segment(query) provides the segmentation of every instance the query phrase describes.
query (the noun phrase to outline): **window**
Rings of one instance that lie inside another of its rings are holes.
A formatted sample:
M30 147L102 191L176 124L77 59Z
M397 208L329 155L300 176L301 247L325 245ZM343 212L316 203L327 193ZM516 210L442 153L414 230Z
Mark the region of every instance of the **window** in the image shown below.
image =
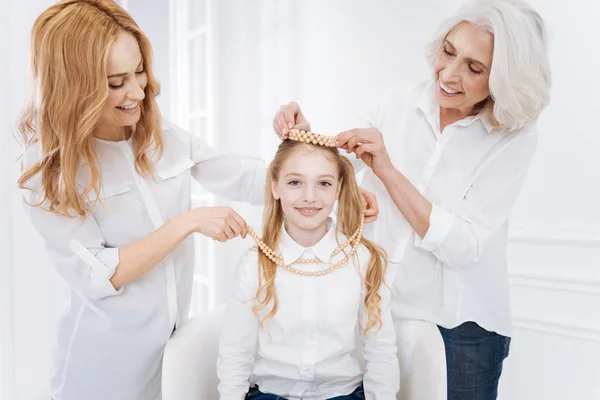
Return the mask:
M211 29L212 25L211 10L211 0L170 0L171 50L171 106L173 122L192 133L200 136L210 145L214 145L213 124L212 72ZM213 242L201 235L196 235L196 268L194 278L194 291L190 314L195 316L214 307L215 275L215 250ZM194 181L192 187L192 207L214 206L214 197Z

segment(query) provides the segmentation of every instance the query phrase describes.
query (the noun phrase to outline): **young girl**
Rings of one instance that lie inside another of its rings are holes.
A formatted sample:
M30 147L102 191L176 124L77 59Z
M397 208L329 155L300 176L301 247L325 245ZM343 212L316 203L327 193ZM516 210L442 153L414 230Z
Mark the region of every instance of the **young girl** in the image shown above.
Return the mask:
M289 140L282 142L270 166L267 180L262 240L255 235L258 245L247 252L237 269L221 335L217 369L220 380L219 391L222 400L239 399L265 400L270 399L394 399L399 387L399 370L396 352L396 338L389 308L389 291L384 282L386 256L383 250L361 236L364 219L361 198L352 166L327 139L317 138L321 146ZM352 352L361 341L366 368L364 373ZM336 223L329 217L337 199L339 203Z

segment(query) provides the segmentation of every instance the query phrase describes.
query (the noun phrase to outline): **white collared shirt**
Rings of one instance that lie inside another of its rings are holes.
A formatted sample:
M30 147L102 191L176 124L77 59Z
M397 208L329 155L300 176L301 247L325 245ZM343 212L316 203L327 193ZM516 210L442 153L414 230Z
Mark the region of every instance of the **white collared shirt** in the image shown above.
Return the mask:
M164 153L156 165L155 180L142 179L135 171L132 141L111 142L95 139L95 146L102 177L101 203L94 204L91 215L84 220L57 216L38 207L26 206L32 222L45 241L50 258L70 288L70 300L59 321L57 345L55 351L55 371L51 384L53 400L154 400L160 397L160 376L163 349L176 324L187 318L191 299L194 264L193 236L189 237L168 256L137 280L115 290L110 281L119 262L119 247L132 243L159 228L168 220L191 208L190 186L192 176L213 193L233 199L263 204L266 165L260 160L216 152L199 138L169 124L163 128ZM36 191L24 191L25 200L31 204L37 201L40 188L39 174L26 185ZM30 165L39 158L39 146L33 146L24 156L25 165ZM82 166L77 180L82 186L87 176L86 166Z
M255 248L246 253L236 271L221 336L217 368L220 381L219 390L222 400L243 400L251 384L257 384L263 393L273 393L288 399L321 399L351 394L363 380L367 400L393 400L399 388L399 370L396 352L396 337L389 307L390 291L384 287L380 289L382 328L377 332L369 331L366 336L362 334L368 317L364 304L365 288L361 278L366 270L371 255L362 244L357 250L358 257L343 267L323 276L315 277L298 275L280 268L276 272L275 282L279 305L277 313L266 324L266 330L259 328L259 320L252 310L258 286L258 254ZM305 248L298 244L282 229L279 251L287 266L299 259L318 258L324 262L316 264L293 264L294 268L313 271L322 270L341 259L341 253L331 259L331 254L338 246L335 237L335 227L330 227L328 233L313 247ZM367 366L364 376L359 363L352 353L361 340L364 345L363 353ZM338 243L345 243L345 238L340 235ZM261 317L269 311L261 310Z
M509 214L516 200L536 148L537 136L533 127L511 132L493 128L486 114L468 117L449 125L440 133L439 107L433 100L433 83L428 82L410 90L393 89L377 106L367 112L361 126L378 128L382 132L388 152L395 167L406 176L433 205L429 229L423 240L418 236L394 204L381 181L368 169L361 185L376 194L380 209L378 221L365 225L365 236L384 246L392 260L401 264L390 264L390 272L394 272L392 313L395 319L423 319L448 328L455 327L466 321L474 321L487 330L511 336L511 319L506 255Z

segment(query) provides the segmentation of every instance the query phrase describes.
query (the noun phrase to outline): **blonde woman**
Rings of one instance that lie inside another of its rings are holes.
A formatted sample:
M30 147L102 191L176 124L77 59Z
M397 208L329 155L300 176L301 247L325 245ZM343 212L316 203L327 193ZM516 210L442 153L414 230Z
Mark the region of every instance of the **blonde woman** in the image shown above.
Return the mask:
M160 376L163 349L173 330L187 317L193 282L193 233L197 232L223 242L246 233L245 220L227 207L191 208L190 184L192 176L214 193L242 201L262 202L265 168L263 161L221 154L208 147L201 139L162 122L155 101L159 88L153 73L150 43L129 15L113 1L67 0L51 6L35 22L32 34L32 56L35 97L24 113L20 129L24 140L23 173L20 180L31 221L46 243L48 252L58 271L70 287L70 299L60 319L51 388L53 400L151 400L160 398Z
M358 156L368 168L363 185L378 195L382 217L368 229L368 237L384 246L391 260L401 260L395 280L391 283L394 293L392 311L395 321L424 320L437 325L443 339L447 364L448 400L495 399L503 361L510 351L511 323L506 255L508 218L522 185L537 144L536 121L549 100L550 76L545 28L542 18L526 3L515 0L471 0L443 23L430 49L432 79L409 90L392 89L381 103L368 112L359 127L339 134L337 145ZM291 124L311 128L296 103L283 106L273 122L277 133L285 139ZM401 353L402 386L410 387L411 355ZM406 340L399 331L399 341Z
M363 209L353 167L348 159L340 155L337 149L288 140L281 143L269 168L265 190L262 239L252 232L259 245L248 251L237 268L220 341L218 367L220 400L321 399L349 400L354 399L393 400L398 390L399 370L396 355L396 336L390 310L390 290L384 283L386 264L385 252L372 242L362 237ZM364 374L355 355L355 344L362 344L366 370ZM339 201L336 220L330 218L335 202Z

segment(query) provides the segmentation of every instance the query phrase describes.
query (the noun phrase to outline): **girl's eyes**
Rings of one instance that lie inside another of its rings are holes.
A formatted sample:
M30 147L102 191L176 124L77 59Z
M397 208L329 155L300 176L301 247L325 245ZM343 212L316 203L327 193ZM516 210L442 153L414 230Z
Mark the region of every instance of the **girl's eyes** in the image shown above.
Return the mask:
M319 186L326 187L331 187L332 185L332 183L328 181L322 181L318 183ZM296 180L292 180L288 182L288 185L293 186L298 186L302 183L300 181Z

